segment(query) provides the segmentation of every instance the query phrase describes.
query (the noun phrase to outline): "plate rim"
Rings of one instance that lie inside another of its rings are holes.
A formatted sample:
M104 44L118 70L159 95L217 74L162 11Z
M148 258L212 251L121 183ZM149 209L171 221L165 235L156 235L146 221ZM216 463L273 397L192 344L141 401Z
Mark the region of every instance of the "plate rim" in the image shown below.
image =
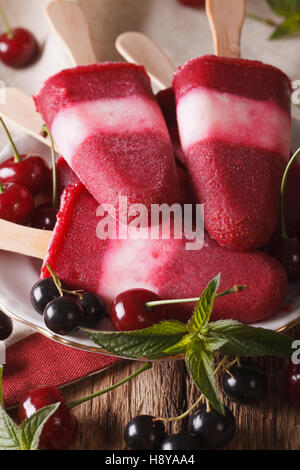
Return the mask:
M89 352L97 353L116 358L131 360L137 360L136 359L120 356L110 353L106 350L97 346L90 346L63 338L62 336L57 335L53 333L49 330L36 325L35 324L21 318L17 315L12 312L8 309L0 304L0 309L8 316L14 320L20 322L25 325L31 328L49 339L57 342L64 345ZM282 326L274 331L278 333L283 333L287 331L300 324L300 315L295 319ZM157 361L176 360L180 360L184 359L184 355L176 355L178 356L166 357L158 359L151 359L152 362ZM145 357L138 360L140 361L149 361L149 359Z

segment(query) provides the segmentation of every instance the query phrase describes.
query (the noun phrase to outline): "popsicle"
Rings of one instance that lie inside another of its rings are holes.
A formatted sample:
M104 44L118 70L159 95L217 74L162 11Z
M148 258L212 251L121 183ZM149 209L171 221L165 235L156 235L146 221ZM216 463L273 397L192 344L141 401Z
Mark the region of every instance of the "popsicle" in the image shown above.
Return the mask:
M46 264L47 262L60 278L75 288L82 288L100 293L109 305L118 293L128 289L141 287L152 290L163 298L184 298L197 296L213 276L222 272L221 290L236 284L245 284L250 287L241 293L218 299L212 318L233 318L248 323L258 321L271 316L279 310L286 293L287 281L285 272L277 261L260 252L247 253L231 252L221 247L207 236L203 249L196 251L185 250L185 239L158 240L148 239L102 240L97 237L98 224L101 219L95 214L98 205L82 184L78 183L67 188L63 195L57 224L54 230L42 271L42 277L48 277L49 273ZM183 304L173 306L169 313L170 318L176 318L186 321L191 313L192 305Z
M284 166L290 155L291 120L290 115L290 81L286 75L274 67L255 61L213 56L205 56L190 61L178 69L175 75L173 84L176 96L179 130L186 163L198 201L205 203L205 225L211 237L227 248L243 251L261 247L269 241L278 223L280 184Z
M70 184L74 184L80 182L77 176L62 156L59 156L56 163L57 171L57 187L59 199L63 192ZM177 179L178 183L179 193L178 202L183 205L186 204L194 204L196 203L194 194L192 189L190 183L189 177L184 167L178 164L176 164Z
M178 194L175 163L170 138L163 116L151 90L150 81L143 67L122 63L104 63L87 66L81 66L63 71L47 80L35 99L37 107L54 138L55 142L61 153L82 182L99 203L104 202L117 206L119 195L127 196L128 204L141 203L147 206L163 202L171 204L177 200Z

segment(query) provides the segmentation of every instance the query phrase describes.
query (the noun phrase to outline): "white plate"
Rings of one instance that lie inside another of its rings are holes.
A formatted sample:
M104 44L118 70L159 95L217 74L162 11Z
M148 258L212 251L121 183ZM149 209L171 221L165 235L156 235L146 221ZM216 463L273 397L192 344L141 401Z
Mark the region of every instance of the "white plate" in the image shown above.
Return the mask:
M30 290L39 277L41 266L41 261L20 255L0 251L0 309L14 319L23 323L44 335L58 342L77 348L106 354L102 349L98 347L88 339L86 335L80 332L69 336L59 336L52 333L45 327L42 316L37 313L32 307L30 301ZM257 323L253 326L258 326L272 330L283 331L293 326L300 321L300 283L296 285L290 285L288 295L284 306L282 310L269 320ZM37 153L44 156L47 161L50 157L49 150L46 146L27 136L18 139L17 144L18 148L21 153ZM99 327L103 330L112 330L109 319L105 319ZM0 155L0 161L8 157L12 153L7 146ZM294 134L299 140L300 130L300 121L294 121L294 131L299 129L299 132L294 132ZM300 142L294 141L294 148L300 147Z

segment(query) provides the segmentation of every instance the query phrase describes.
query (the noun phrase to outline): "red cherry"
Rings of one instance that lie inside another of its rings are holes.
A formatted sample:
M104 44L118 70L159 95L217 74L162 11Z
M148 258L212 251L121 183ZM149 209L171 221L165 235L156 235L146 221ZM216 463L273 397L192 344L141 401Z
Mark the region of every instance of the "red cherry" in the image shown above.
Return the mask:
M132 289L119 294L113 302L111 307L110 314L111 321L115 330L122 331L139 330L150 326L166 318L166 312L164 307L162 306L147 308L145 305L146 302L161 300L159 296L149 290L143 289Z
M0 58L2 62L11 67L16 68L20 68L24 67L32 62L38 52L38 45L37 41L34 36L29 30L22 28L15 28L9 32L3 33L0 37Z
M0 117L0 122L7 136L12 148L14 156L8 159L0 164L0 181L3 183L15 183L20 184L28 188L33 195L36 195L43 191L49 184L51 180L50 170L43 159L37 155L20 155L9 131L2 117ZM1 13L1 6L0 11Z
M294 405L300 407L300 364L296 365L297 364L294 364L290 361L289 365L286 371L285 381L286 385L286 392L289 399Z
M8 221L20 224L27 224L30 220L32 216L34 209L34 200L31 194L27 188L21 185L13 183L1 184L0 182L0 218L4 219Z
M177 0L184 5L192 7L203 7L205 3L205 0Z
M36 208L33 216L31 225L35 228L45 230L53 230L56 223L57 217L57 209L50 203L46 203L42 204Z
M20 155L21 162L16 162L14 157L12 157L0 164L0 180L4 183L17 183L27 187L34 196L42 192L46 186L48 186L51 179L51 172L44 160L40 156Z
M29 417L42 408L48 405L61 402L61 404L57 411L52 415L45 425L40 438L39 449L56 450L63 450L68 448L76 438L78 425L76 417L71 414L65 403L65 399L56 387L50 386L41 386L27 393L22 399L19 404L18 414L20 422Z

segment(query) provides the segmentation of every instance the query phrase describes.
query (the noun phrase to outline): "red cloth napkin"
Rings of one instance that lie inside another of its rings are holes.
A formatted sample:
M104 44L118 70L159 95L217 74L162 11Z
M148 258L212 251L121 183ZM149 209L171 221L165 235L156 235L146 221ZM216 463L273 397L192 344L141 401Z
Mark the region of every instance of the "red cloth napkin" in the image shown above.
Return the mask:
M58 386L67 384L95 372L100 371L120 361L119 359L95 353L84 351L60 344L41 335L39 333L35 333L14 344L7 349L6 354L6 364L4 368L3 389L5 406L10 407L17 404L24 394L34 388L40 385L51 385Z

